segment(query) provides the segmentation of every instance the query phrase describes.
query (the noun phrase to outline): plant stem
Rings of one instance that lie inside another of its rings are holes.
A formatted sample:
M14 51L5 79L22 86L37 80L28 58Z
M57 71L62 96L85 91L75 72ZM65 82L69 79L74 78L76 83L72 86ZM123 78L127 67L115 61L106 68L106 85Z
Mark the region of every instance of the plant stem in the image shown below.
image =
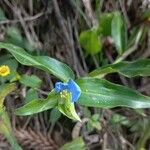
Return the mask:
M149 122L146 127L144 131L144 134L143 135L139 140L137 144L137 150L145 150L145 148L144 148L147 140L149 139L150 135L150 122Z
M135 43L133 46L126 51L117 59L116 60L114 63L114 64L120 62L126 58L137 49L140 39L141 39L144 28L143 26L142 26L139 31L136 38Z

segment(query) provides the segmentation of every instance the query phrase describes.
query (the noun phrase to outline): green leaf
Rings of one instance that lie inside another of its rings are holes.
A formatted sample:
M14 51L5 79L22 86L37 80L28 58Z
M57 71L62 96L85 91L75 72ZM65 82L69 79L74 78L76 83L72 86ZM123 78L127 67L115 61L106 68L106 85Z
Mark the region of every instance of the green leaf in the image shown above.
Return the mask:
M25 101L25 103L28 103L32 101L33 100L38 99L38 92L37 91L33 89L29 89L26 94Z
M4 108L0 111L0 133L4 134L4 135L7 139L8 141L11 145L13 150L22 150L22 149L18 144L13 134L13 132L11 126L10 120L8 115Z
M99 132L102 128L100 121L100 114L96 114L92 115L92 116L89 120L87 124L87 126L90 132L94 130L95 129L99 130Z
M146 144L148 141L150 137L150 121L144 126L146 126L142 134L137 143L136 149L139 150L146 150L147 149L146 146L148 144Z
M91 72L89 75L92 77L100 78L105 75L109 73L112 73L117 72L127 77L142 76L149 76L150 74L150 59L139 59L141 60L132 61L134 62L123 61L115 64L111 64L97 69Z
M13 149L16 150L21 150L20 146L17 143L12 131L10 120L8 115L6 111L5 110L5 106L4 108L3 102L6 96L10 93L16 89L16 88L15 84L11 83L12 84L8 84L0 85L0 133L4 134L4 135L12 146Z
M100 32L105 36L110 36L111 34L111 23L113 18L113 14L115 13L104 13L100 15L99 23L100 21L99 28Z
M91 29L93 30L88 30L81 33L80 36L80 40L81 46L85 49L87 53L92 55L96 54L102 50L102 43L97 33L96 29Z
M111 23L111 34L114 41L116 47L119 54L122 54L123 51L125 51L126 39L126 35L125 31L126 33L125 28L125 24L120 13L121 12L115 12Z
M42 81L38 76L34 75L30 75L32 76L28 75L24 74L26 75L22 75L19 81L26 86L34 88L40 88L40 87L42 83Z
M62 90L62 95L64 95L60 97L62 98L59 100L58 106L58 110L66 116L71 119L81 121L75 110L74 103L71 102L71 93L64 90L63 92Z
M141 32L141 28L138 26L134 27L130 32L130 38L129 36L126 48L128 49L135 45L135 43L136 45L138 40L136 39L139 39L139 35Z
M27 115L31 115L37 113L53 108L57 106L59 97L58 94L56 94L53 90L46 99L37 99L33 100L30 102L19 108L15 110L15 114L18 115L23 116Z
M9 84L0 85L0 107L3 107L3 103L4 99L8 94L16 89L16 85L13 83Z
M16 89L16 85L13 83L9 84L6 84L0 85L0 122L1 120L1 119L7 122L4 123L9 124L9 119L6 112L5 113L5 108L3 103L6 96L10 93ZM8 127L11 128L11 126Z
M85 150L85 144L82 138L83 137L78 137L80 138L77 138L70 142L65 144L65 145L60 148L60 150Z
M120 85L114 84L108 81L100 79L92 78L81 78L83 79L79 79L76 81L79 86L80 86L81 90L82 90L81 95L78 101L79 104L86 106L96 107L107 108L111 108L119 106L121 106L133 108L150 108L150 97L146 96L143 95L134 90L131 89Z
M21 64L29 66L33 66L37 68L41 69L47 72L52 74L60 79L64 81L66 81L71 78L75 79L74 78L74 74L72 70L67 65L47 56L33 56L28 53L23 49L17 46L10 44L0 42L0 48L2 48L8 50Z
M94 121L99 121L100 119L100 114L94 114L93 116L92 114L91 120Z
M88 119L90 120L88 121L86 126L87 126L88 133L89 132L91 132L95 129L97 129L99 132L102 128L100 121L93 121L92 119Z

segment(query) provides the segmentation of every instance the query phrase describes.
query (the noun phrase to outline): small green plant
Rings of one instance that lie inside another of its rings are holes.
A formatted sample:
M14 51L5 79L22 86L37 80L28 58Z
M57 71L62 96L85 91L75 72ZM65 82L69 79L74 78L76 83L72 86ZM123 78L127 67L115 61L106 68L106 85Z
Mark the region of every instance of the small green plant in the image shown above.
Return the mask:
M55 83L54 89L49 92L46 98L38 98L37 88L38 90L42 83L41 79L34 75L21 75L17 73L17 63L14 59L9 56L6 56L7 62L5 58L1 63L0 71L1 81L0 90L1 88L0 97L0 124L1 128L0 132L4 133L7 138L12 145L15 150L20 149L13 137L11 128L7 113L3 104L4 99L10 92L15 90L15 85L17 81L26 86L30 87L30 90L28 92L25 105L15 110L15 114L22 116L31 115L47 110L52 109L56 109L69 118L75 120L81 121L80 118L76 112L74 104L77 103L80 105L91 107L108 108L112 108L120 106L125 107L134 108L132 109L141 108L150 108L150 97L143 95L137 91L124 86L112 83L102 78L106 75L110 73L116 72L123 75L127 77L142 76L150 76L150 59L144 59L132 61L123 61L130 52L130 48L128 51L128 47L134 45L131 43L137 43L141 38L144 28L143 26L138 29L136 36L132 38L127 40L126 35L126 30L122 18L121 14L118 12L114 12L110 14L102 14L102 21L97 28L93 28L83 32L80 36L80 41L82 46L89 54L94 55L102 50L102 43L99 39L103 36L110 35L113 39L118 53L118 57L116 59L113 64L109 64L107 65L92 71L87 76L79 78L75 78L75 75L71 68L65 64L47 56L34 56L30 54L22 48L18 46L12 44L0 42L0 49L6 50L22 65L35 67L55 76L60 81ZM100 130L101 128L98 118L100 117L94 114L88 123L89 128L93 130L93 128ZM12 60L16 65L12 67ZM83 145L82 140L80 145ZM110 24L106 23L110 22Z

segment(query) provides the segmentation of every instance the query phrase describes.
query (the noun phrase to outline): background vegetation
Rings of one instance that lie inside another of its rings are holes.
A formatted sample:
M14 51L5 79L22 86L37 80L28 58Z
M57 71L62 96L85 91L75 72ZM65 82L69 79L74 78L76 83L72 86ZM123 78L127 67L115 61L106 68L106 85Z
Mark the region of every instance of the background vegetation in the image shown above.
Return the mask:
M150 21L150 12L149 10L150 4L149 0L139 0L135 1L131 0L21 0L0 0L0 41L11 43L26 49L28 53L35 55L46 55L57 59L69 65L74 71L77 77L84 76L95 69L113 63L114 61L118 62L122 60L133 61L142 58L150 58L150 31L149 27ZM71 145L76 149L85 145L86 149L92 150L97 149L125 150L132 149L150 149L150 120L149 122L150 109L132 109L123 107L119 107L111 109L93 108L76 105L76 110L78 114L82 119L82 123L73 121L62 115L55 109L50 110L30 116L23 117L19 117L13 114L13 110L23 104L28 102L37 97L45 98L57 80L56 78L50 75L32 67L23 66L19 64L6 51L0 50L0 61L7 60L7 63L10 64L14 72L8 80L14 81L22 75L21 84L18 83L17 91L11 93L5 100L5 105L11 117L11 122L15 136L19 144L26 150L34 149L36 150L57 149L66 143L82 135L83 139L79 138ZM110 74L105 77L108 80L137 90L143 94L150 96L150 81L149 77L137 77L131 78L125 77L122 75L131 76L135 76L130 74L125 70L121 70L114 66L111 67L115 70L107 70ZM2 134L0 134L0 149L11 149L10 145ZM4 78L0 77L1 83L5 82ZM116 72L122 72L118 75ZM104 76L105 71L101 74ZM29 78L32 73L34 75Z

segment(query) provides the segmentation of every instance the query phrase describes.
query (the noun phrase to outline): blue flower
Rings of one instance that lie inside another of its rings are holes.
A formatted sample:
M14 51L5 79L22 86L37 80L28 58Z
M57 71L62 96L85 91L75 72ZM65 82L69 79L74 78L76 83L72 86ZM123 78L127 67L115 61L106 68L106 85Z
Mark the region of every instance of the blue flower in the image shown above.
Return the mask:
M72 102L76 102L79 98L81 94L81 90L79 86L71 79L66 83L60 82L56 82L55 87L55 91L58 93L62 92L64 90L69 90L67 91L71 92L72 98Z
M55 84L55 90L58 94L59 93L64 90L67 89L68 85L67 83L57 82Z

